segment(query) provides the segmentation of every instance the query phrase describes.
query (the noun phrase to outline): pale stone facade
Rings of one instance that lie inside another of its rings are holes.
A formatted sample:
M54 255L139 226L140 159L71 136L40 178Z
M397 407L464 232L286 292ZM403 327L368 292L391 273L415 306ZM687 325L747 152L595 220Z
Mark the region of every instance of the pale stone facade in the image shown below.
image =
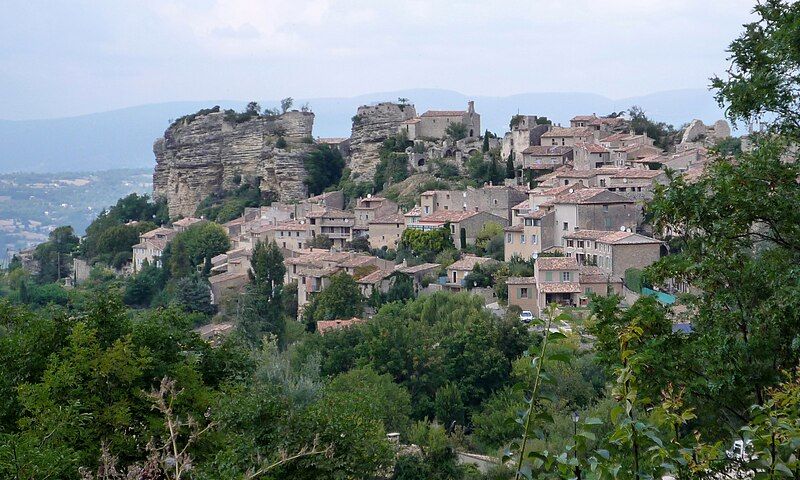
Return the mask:
M402 236L403 231L406 229L405 218L402 214L395 214L375 219L369 222L368 231L368 239L371 248L376 249L386 248L389 249L396 249Z
M469 101L466 111L451 111L431 110L424 113L420 116L406 120L400 126L399 131L405 133L410 140L423 139L432 139L437 140L444 139L447 135L447 128L454 123L462 123L466 128L466 133L468 138L480 137L482 134L480 120L480 115L475 112L473 101Z

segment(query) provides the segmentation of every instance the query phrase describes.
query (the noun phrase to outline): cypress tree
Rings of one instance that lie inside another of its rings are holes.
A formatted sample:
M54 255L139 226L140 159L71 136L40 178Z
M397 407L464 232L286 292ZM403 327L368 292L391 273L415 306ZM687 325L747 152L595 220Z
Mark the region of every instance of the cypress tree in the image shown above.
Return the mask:
M489 131L487 130L486 129L483 140L482 151L483 153L487 153L489 150Z
M509 155L506 164L506 178L512 179L515 178L514 152L512 151Z

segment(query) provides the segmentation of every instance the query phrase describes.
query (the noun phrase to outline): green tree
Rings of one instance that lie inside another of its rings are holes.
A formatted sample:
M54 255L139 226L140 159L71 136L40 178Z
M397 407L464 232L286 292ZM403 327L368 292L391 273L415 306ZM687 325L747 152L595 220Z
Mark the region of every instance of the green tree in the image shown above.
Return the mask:
M796 2L771 0L757 3L753 10L756 20L746 25L742 34L729 45L731 66L727 71L727 77L714 76L711 85L716 91L716 98L731 120L744 122L757 121L766 123L772 132L786 135L796 138L800 132L800 109L797 102L797 91L800 80L796 73L800 65L800 47L796 41L800 16L800 5Z
M487 129L483 137L482 150L483 153L488 153L490 149L490 142L489 144L490 133Z
M75 236L73 228L69 226L62 226L55 229L49 234L48 241L38 245L34 252L34 259L39 263L39 272L37 276L38 281L42 283L49 283L60 279L70 275L72 255L79 243L79 238Z
M343 272L340 272L330 277L329 285L313 297L311 302L306 308L304 313L306 322L310 327L314 322L322 320L347 319L360 316L363 312L363 297L353 277Z
M407 229L403 231L398 247L409 249L414 255L426 258L432 258L438 253L446 250L455 249L448 224L442 227L434 230L424 231L416 229Z
M326 395L341 402L352 402L352 407L360 411L369 412L370 417L381 419L387 432L406 432L410 426L411 401L409 393L402 386L395 384L390 376L386 374L380 375L368 367L351 370L335 377L325 389Z
M462 400L460 391L457 386L451 383L447 383L438 389L435 395L434 404L436 419L444 425L449 431L452 425L464 425L466 409Z
M285 268L282 255L279 248L275 242L268 243L258 242L253 251L250 274L251 283L245 291L240 326L251 343L258 344L265 334L273 334L278 338L279 344L283 346L285 338L285 321L283 303L283 285L285 273Z
M281 105L281 109L282 113L285 113L291 109L294 103L294 99L291 97L287 97L283 99L282 99L280 103Z
M191 276L180 278L175 285L174 303L186 312L197 312L209 315L213 314L216 309L211 303L211 289L206 279L196 274Z
M331 148L328 144L320 145L303 160L307 175L304 181L308 188L310 194L315 195L319 194L326 190L330 186L338 184L342 178L343 171L345 163L338 149Z
M315 236L306 243L309 248L317 248L326 250L330 249L333 245L333 240L329 236L324 234L320 234Z
M449 124L446 128L445 132L448 137L454 141L457 141L466 138L467 134L467 128L465 124L461 122L454 122Z
M213 222L202 222L193 225L184 231L177 234L171 242L169 255L170 267L173 277L180 277L185 276L208 259L225 252L230 249L230 241L224 228Z
M509 155L506 161L506 175L505 175L507 179L514 179L516 176L516 169L514 159L514 153L512 150Z

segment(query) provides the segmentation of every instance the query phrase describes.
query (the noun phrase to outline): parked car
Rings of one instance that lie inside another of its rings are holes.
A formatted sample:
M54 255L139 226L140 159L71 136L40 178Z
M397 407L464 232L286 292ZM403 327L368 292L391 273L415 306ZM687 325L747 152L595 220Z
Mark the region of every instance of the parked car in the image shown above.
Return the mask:
M520 319L522 322L527 324L531 322L534 318L532 312L530 311L524 310L526 311L522 311L520 315Z

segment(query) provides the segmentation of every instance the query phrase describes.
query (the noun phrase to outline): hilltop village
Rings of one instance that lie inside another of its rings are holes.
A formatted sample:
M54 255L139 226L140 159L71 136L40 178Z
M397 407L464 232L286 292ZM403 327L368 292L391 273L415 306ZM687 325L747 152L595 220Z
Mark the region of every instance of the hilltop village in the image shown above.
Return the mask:
M625 115L576 115L566 127L535 115L514 115L503 137L481 130L480 114L471 100L462 111L430 110L418 115L413 105L405 101L359 107L349 138L312 138L314 114L306 109L231 120L230 114L216 108L177 120L153 146L158 163L154 176L155 198L165 200L172 223L142 233L132 249L130 271L135 274L147 265L160 266L166 247L178 233L210 220L198 215L203 199L249 184L257 186L266 205L243 208L241 215L221 223L231 248L210 258L207 274L212 303L224 314L251 280L251 256L258 242L275 243L284 257L285 284L296 284L298 319L314 296L327 288L339 272L352 276L364 299L387 294L401 275L412 283L414 295L443 291L476 293L497 312L512 306L537 317L549 303L572 309L585 309L592 295L618 294L633 300L642 292L641 271L670 252L663 235L645 222L643 205L674 174L691 180L701 175L708 160L708 149L730 139L730 129L724 120L708 127L696 119L681 132L675 132L666 151L644 132L637 133ZM310 196L304 159L320 145L345 161L345 178ZM357 179L370 186L379 170L384 181L374 194L336 188ZM686 288L683 284L659 285L666 299ZM423 252L422 245L434 238L443 239L441 245ZM332 318L319 321L346 325L350 318ZM476 184L474 171L483 168L485 181ZM82 282L88 269L79 267L74 281ZM503 263L529 266L512 269L526 275L514 275ZM454 188L444 179L468 179Z

